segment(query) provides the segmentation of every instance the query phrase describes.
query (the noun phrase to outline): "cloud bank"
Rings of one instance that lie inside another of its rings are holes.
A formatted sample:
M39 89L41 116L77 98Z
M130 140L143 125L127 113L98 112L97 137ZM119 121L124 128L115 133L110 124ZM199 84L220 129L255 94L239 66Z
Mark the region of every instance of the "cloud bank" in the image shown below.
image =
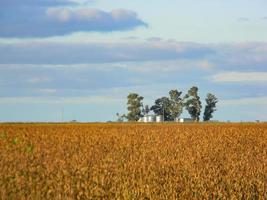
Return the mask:
M267 82L267 72L222 72L224 73L219 73L212 76L212 80L215 82Z
M193 59L204 58L215 53L214 49L206 46L192 43L160 42L122 43L97 43L95 42L79 43L43 42L22 42L11 44L0 44L0 58L2 64L66 64L89 63L123 62L128 61L140 61L159 60L182 59Z
M29 0L24 1L14 0L6 1L8 0L0 0L1 5L0 10L1 15L0 20L0 37L5 38L21 38L38 37L36 38L55 36L70 34L74 32L89 32L93 31L98 32L103 32L120 31L131 30L138 27L147 27L147 24L139 18L136 12L130 10L120 9L115 9L108 12L98 9L93 9L86 7L82 8L75 5L79 5L79 1L61 0L54 1L50 0L39 1Z
M170 41L143 41L134 42L130 41L116 42L71 42L35 41L27 41L13 42L9 43L5 42L0 43L0 64L21 64L56 65L91 64L94 63L107 63L153 61L157 62L170 60L189 61L191 66L200 67L207 70L215 68L220 72L227 72L231 71L242 72L266 72L267 60L267 43L255 43L251 42L245 43L219 44L210 44L190 43ZM177 63L177 68L183 67L183 62Z

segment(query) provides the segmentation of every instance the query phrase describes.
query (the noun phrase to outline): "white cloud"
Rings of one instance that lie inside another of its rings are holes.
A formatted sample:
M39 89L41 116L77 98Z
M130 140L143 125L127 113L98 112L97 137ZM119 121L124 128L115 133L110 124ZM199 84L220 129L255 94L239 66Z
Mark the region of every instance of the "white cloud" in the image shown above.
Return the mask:
M14 0L17 1L10 4L7 6L0 7L0 13L3 13L4 17L0 17L0 37L7 38L32 38L30 37L42 38L54 36L58 36L70 34L76 32L107 32L133 30L138 27L147 27L148 25L138 17L137 13L133 11L124 9L116 9L109 11L84 7L75 7L66 6L72 1L58 1L53 4L53 0L43 2L43 0L37 1L28 1L26 6L22 3L17 4L18 0ZM13 17L14 10L19 17Z
M72 13L67 9L63 8L51 8L47 10L46 13L47 16L53 19L54 18L61 22L66 22L70 20L71 16Z
M185 43L174 41L149 41L140 39L133 41L132 39L115 41L111 38L101 41L91 41L89 36L85 41L69 41L65 42L61 41L45 40L27 40L15 41L8 43L0 40L0 59L3 64L30 64L37 64L40 66L46 64L55 64L59 65L64 64L100 63L114 62L138 61L181 60L188 60L192 62L197 62L201 61L201 63L196 63L196 67L204 69L212 69L216 68L221 70L230 71L243 71L247 70L254 71L265 71L267 62L267 43L239 43L214 45L210 44ZM10 52L5 50L10 48Z
M130 61L172 60L176 59L199 60L215 53L215 50L205 45L201 45L192 43L166 42L167 41L153 42L142 42L136 43L128 42L81 42L77 43L65 42L67 43L59 42L45 42L21 41L21 42L9 44L0 44L0 59L3 64L31 64L70 64L93 63L121 62ZM8 47L10 51L5 51Z
M34 77L29 79L28 78L27 82L35 84L38 83L50 82L51 80L51 78L45 77ZM1 69L1 65L0 67Z
M0 104L107 104L122 103L122 99L109 96L90 96L88 97L48 97L44 98L38 97L4 97L0 98Z
M267 96L262 96L264 97L255 97L243 98L237 99L221 100L219 103L219 105L224 106L234 105L238 106L245 105L260 105L267 106Z
M214 66L215 65L211 62L207 60L204 60L199 62L199 66L201 69L208 70L213 68Z
M58 69L65 70L63 69L76 70L92 70L106 72L110 71L123 70L131 72L148 73L156 72L160 72L164 73L181 71L190 70L198 70L196 69L205 70L209 70L213 68L214 64L206 60L192 60L180 59L178 60L149 61L125 62L103 63L94 63L72 64L0 64L0 69L8 68L16 70L23 69L36 69L40 68L47 69ZM53 80L47 77L34 77L27 80L27 82L32 83L36 83L49 82Z
M115 9L110 12L107 12L96 9L82 8L78 9L62 8L51 8L47 9L46 14L46 15L52 19L56 19L61 22L76 21L91 21L100 22L105 21L103 22L108 22L112 20L117 21L122 21L131 20L135 18L137 18L137 14L134 12L129 10L119 9Z
M267 72L221 72L223 73L219 73L212 76L212 81L217 82L267 82Z
M241 22L246 22L250 21L250 18L245 17L242 17L238 18L238 21Z
M58 91L55 89L46 88L44 89L40 89L36 90L36 92L47 95L52 94L54 94Z

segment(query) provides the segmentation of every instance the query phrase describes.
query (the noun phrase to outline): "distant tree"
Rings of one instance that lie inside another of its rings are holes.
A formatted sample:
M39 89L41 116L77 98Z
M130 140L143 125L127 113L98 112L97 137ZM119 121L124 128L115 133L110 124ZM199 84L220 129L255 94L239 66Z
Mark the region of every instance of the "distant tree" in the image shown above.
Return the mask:
M176 90L172 90L169 92L171 105L170 114L172 119L178 118L182 113L183 109L183 100L181 96L182 94L183 93Z
M158 99L157 100L156 98L155 103L151 108L156 115L160 115L164 116L164 121L172 121L173 119L171 113L171 104L172 106L170 99L167 97L163 97Z
M144 98L136 93L131 93L127 96L128 102L127 101L128 108L127 106L128 112L127 117L128 121L137 121L143 116L142 113L141 108L143 107L143 103L142 102Z
M147 116L150 111L150 109L149 105L145 105L145 107L143 107L142 112L142 113L145 117L146 114Z
M192 119L196 120L194 121L199 121L200 117L201 110L202 106L201 104L200 97L198 95L198 87L194 86L188 91L189 92L185 95L184 100L185 100L184 104L186 109L189 113Z
M124 122L124 118L125 120L127 118L125 114L121 115L118 113L116 113L117 118L117 122Z
M208 93L206 99L205 98L206 102L206 103L203 119L204 121L208 121L214 116L212 115L216 110L216 105L218 102L218 100L215 95Z

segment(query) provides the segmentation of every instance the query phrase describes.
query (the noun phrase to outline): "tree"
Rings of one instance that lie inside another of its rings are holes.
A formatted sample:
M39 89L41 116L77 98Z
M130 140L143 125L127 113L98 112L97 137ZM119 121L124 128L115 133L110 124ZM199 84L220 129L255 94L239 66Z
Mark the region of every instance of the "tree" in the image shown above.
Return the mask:
M206 99L205 98L206 102L206 103L203 119L204 121L208 121L214 116L212 115L216 110L216 105L218 102L218 100L215 95L214 95L210 93L208 93Z
M196 120L194 121L199 121L200 117L199 118L201 111L202 106L201 104L200 97L198 95L198 87L194 86L188 91L189 92L185 95L184 100L185 98L185 102L184 104L186 109L189 113L192 119Z
M142 113L145 117L146 114L147 116L150 110L149 106L147 105L146 104L144 108L143 106Z
M143 105L142 101L144 98L136 93L130 93L127 97L128 101L127 103L128 107L127 108L129 112L128 111L127 117L128 121L137 121L143 116L141 112L141 109Z
M181 98L182 92L178 92L177 90L172 90L169 92L171 104L170 114L172 119L178 118L181 114L183 110L183 99Z
M117 122L124 122L124 119L127 118L125 114L121 115L118 113L116 113L117 118Z
M163 97L155 100L155 106L154 104L151 108L156 115L160 115L164 116L164 121L172 121L173 119L171 115L171 102L169 98L167 97Z

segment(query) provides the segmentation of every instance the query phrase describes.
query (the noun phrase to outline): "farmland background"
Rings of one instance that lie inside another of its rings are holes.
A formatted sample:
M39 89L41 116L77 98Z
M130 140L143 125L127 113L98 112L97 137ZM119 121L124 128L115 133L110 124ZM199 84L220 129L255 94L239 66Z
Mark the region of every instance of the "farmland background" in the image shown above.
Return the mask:
M267 123L257 124L130 124L125 124L0 124L0 199L243 199L267 199Z

